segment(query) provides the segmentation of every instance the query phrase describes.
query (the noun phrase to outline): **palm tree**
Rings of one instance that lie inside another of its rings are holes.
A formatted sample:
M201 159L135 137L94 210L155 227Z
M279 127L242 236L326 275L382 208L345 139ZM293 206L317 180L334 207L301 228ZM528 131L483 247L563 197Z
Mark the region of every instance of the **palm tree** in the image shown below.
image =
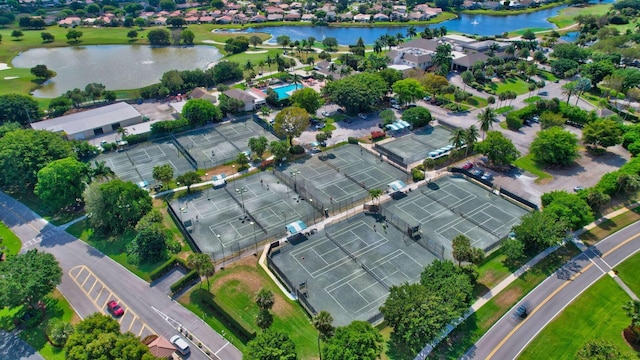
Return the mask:
M397 33L396 36L396 42L397 44L401 44L404 40L404 35L401 33Z
M340 68L340 73L341 77L344 77L350 74L352 71L351 67L344 65Z
M447 28L444 26L442 26L439 28L440 36L446 36L447 34Z
M505 54L509 55L509 58L513 58L515 54L516 49L514 45L512 43L505 48Z
M536 64L534 63L532 63L526 68L525 73L529 78L530 81L532 77L538 74L538 68Z
M571 82L564 84L562 87L562 93L565 95L567 95L567 104L569 104L570 97L575 94L577 90L575 82Z
M207 281L207 288L210 289L209 279L215 272L215 268L209 256L205 254L201 253L194 253L189 255L186 262L188 268L194 270L201 276L205 276Z
M381 41L382 40L376 39L373 44L373 51L377 54L381 53L382 49L384 45Z
M451 142L455 149L460 149L465 144L465 140L466 132L464 129L460 128L456 128L452 133L452 134L449 140Z
M381 189L375 188L371 188L373 189L369 189L369 194L371 197L373 202L377 199L379 204L379 199L383 192Z
M465 151L465 155L468 155L468 152L473 149L474 144L476 143L478 138L479 132L478 128L474 125L472 125L466 130L465 139L466 147Z
M320 359L321 360L321 347L320 349L321 340L325 341L333 336L334 331L334 327L332 325L333 319L329 312L323 310L318 313L314 316L312 321L314 327L318 332L318 348Z
M269 311L273 306L275 301L273 292L267 289L263 288L257 294L255 299L256 303L262 312L263 311Z
M274 62L273 57L272 59L270 55L267 55L266 60L265 58L265 63L266 63L269 69L269 72L271 72L270 68L271 66Z
M337 68L336 64L332 62L332 64L331 62L328 68L329 73L331 74L336 73L337 69Z
M126 128L120 127L117 130L117 134L121 135L120 136L120 139L123 140L128 134L128 130Z
M263 72L263 67L266 65L265 60L260 60L257 65L260 69L260 74L264 73Z
M91 178L98 179L105 178L103 179L108 179L116 176L114 172L110 167L106 166L106 162L104 161L94 161L94 167L89 169L89 173Z
M479 115L479 121L480 129L483 133L483 141L487 132L493 127L493 123L496 119L496 115L495 110L491 107L486 107Z
M250 71L254 69L254 66L252 62L250 61L252 60L247 60L246 64L245 62L244 70L249 71Z
M411 39L417 35L417 31L415 27L416 26L409 26L409 27L406 32L407 38Z

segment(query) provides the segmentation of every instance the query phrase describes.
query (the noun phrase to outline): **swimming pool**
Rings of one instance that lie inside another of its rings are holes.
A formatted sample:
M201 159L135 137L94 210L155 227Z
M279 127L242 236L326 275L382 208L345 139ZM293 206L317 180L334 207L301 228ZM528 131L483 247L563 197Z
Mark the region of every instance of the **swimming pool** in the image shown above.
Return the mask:
M301 84L291 84L287 85L273 88L274 91L278 94L278 98L279 100L283 100L289 98L290 94L295 91L303 88L305 87Z

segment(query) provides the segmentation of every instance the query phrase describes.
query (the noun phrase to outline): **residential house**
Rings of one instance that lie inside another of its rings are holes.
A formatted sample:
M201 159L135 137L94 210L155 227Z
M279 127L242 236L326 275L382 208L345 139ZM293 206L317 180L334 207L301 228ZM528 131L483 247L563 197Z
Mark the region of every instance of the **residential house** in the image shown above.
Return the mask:
M253 95L240 89L230 89L222 93L230 98L241 100L244 104L244 111L254 111L258 102L257 95Z
M285 15L284 16L284 21L300 21L301 17L302 16L298 13L296 12L292 12Z
M250 18L250 22L257 23L262 23L268 20L267 19L265 16L264 16L259 14Z
M80 17L75 16L71 16L66 18L59 21L58 20L58 25L62 27L72 27L80 25L82 20Z
M310 22L314 21L316 18L317 17L313 14L307 13L308 14L303 14L301 18L301 21Z
M232 23L233 19L231 16L226 15L219 18L218 18L216 22L220 24L228 24Z
M337 16L339 21L346 22L348 22L353 21L354 17L354 15L350 12L345 12L347 13L338 14Z
M175 353L176 349L167 339L161 336L159 336L147 345L151 354L155 357L161 359L172 359L174 353Z
M200 87L197 87L192 90L190 94L189 93L190 98L201 99L202 99L212 102L210 103L215 103L217 100L215 96L210 93L204 88Z
M199 22L202 23L213 23L214 21L214 20L213 16L202 16L199 18Z
M373 16L373 21L378 22L385 22L390 21L390 17L382 13L378 13Z
M267 21L282 21L283 19L283 14L268 14L267 19Z
M353 19L356 22L367 22L371 20L371 15L369 14L358 14L354 16Z

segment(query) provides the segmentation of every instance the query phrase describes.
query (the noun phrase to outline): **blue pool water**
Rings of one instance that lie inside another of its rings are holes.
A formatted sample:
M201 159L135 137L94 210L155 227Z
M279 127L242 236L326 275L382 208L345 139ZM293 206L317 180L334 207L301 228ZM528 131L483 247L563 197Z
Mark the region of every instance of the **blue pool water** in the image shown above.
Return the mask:
M305 87L301 84L289 84L289 85L278 87L273 88L273 89L278 95L278 99L281 100L289 98L290 95L288 93Z

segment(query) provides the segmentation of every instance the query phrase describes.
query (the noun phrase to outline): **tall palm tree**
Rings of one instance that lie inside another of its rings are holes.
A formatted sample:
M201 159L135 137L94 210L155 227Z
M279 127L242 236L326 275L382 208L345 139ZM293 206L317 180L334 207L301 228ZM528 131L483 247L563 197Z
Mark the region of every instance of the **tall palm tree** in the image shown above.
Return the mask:
M331 74L336 73L337 69L337 68L336 64L332 62L332 64L331 62L328 68L329 73Z
M260 74L264 73L263 72L263 67L266 65L265 60L260 60L257 65L260 69Z
M455 149L460 149L465 143L466 132L464 129L460 128L456 128L452 133L452 134L449 140L451 142Z
M397 33L396 36L396 44L400 44L404 42L404 35L401 33Z
M491 107L486 107L479 115L479 121L480 129L483 133L483 141L487 132L493 127L493 123L496 119L496 114L495 110Z
M91 168L89 170L90 177L94 179L107 179L115 177L115 173L111 168L107 166L105 161L94 161L94 166Z
M466 130L465 139L466 147L465 151L465 155L469 155L468 154L470 150L472 151L475 143L476 143L478 138L479 132L478 128L474 125L472 125Z
M343 77L348 76L352 71L351 67L344 65L343 65L340 70L340 75Z
M378 204L379 203L379 199L383 192L381 189L375 188L371 188L373 189L369 189L369 195L371 196L372 200L372 202L376 200L378 200Z
M245 62L244 70L249 71L250 71L254 69L254 66L252 62L250 61L252 60L247 60L246 64Z
M525 76L526 74L529 78L530 81L532 77L538 74L538 68L536 64L535 63L531 63L525 70Z
M577 92L576 83L574 82L570 82L565 84L562 86L562 93L565 95L567 95L567 104L569 104L570 97L576 93Z
M117 134L121 135L120 136L121 141L122 140L128 135L128 131L127 129L123 127L119 127L117 130Z
M318 348L320 360L322 359L321 354L321 340L325 341L333 336L334 330L333 324L333 319L329 312L323 310L318 313L314 316L312 320L314 328L318 331Z
M267 55L266 60L265 58L265 63L266 63L269 69L269 72L271 72L270 68L271 66L274 62L273 57L272 59L270 55Z
M512 43L505 48L505 54L509 56L509 58L513 58L515 54L516 49L514 45Z
M409 27L406 32L407 38L411 39L417 35L417 31L415 27L416 26L409 26Z
M439 29L440 33L440 36L446 36L447 34L447 28L445 26L441 26Z
M381 40L377 39L376 39L373 44L373 51L377 54L381 53L382 49L384 45Z

